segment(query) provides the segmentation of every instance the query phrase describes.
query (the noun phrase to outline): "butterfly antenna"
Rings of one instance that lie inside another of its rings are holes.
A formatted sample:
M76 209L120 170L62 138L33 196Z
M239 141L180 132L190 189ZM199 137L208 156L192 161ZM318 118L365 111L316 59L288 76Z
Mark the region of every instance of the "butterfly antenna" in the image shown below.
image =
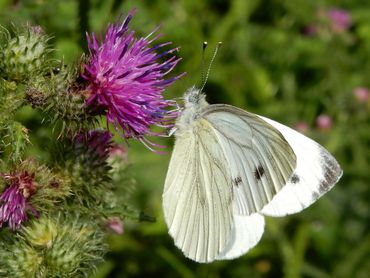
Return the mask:
M217 46L216 46L212 57L207 70L206 74L204 76L204 72L202 70L202 85L200 91L203 91L204 88L208 79L213 62L218 52L218 51L222 44L222 42L218 42ZM203 43L203 48L205 51L205 47ZM204 52L203 50L203 54L204 56ZM204 60L203 58L202 60Z
M201 85L202 87L205 82L205 52L208 45L208 42L206 41L204 41L202 46L202 50L201 67Z

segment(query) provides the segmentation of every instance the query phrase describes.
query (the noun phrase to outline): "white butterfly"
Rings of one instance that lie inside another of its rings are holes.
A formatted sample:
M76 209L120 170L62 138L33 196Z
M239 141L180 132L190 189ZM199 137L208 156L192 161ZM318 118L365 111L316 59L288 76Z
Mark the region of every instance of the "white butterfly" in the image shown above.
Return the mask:
M264 215L281 216L298 212L307 207L332 188L342 175L342 170L333 156L317 143L290 128L269 119L226 104L209 105L205 99L205 95L195 88L191 88L184 94L185 106L175 124L175 134L176 140L165 183L163 197L164 216L175 245L180 248L187 257L198 262L211 262L215 260L230 259L241 256L258 243L264 231Z

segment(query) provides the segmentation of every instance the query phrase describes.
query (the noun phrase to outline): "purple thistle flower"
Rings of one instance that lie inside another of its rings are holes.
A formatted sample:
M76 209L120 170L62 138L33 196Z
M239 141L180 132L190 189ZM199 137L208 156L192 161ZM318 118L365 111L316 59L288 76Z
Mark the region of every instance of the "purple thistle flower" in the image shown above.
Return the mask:
M4 175L5 179L11 182L11 185L1 194L0 199L0 227L7 222L9 227L13 231L20 228L22 223L28 219L27 214L27 210L31 210L31 211L36 217L38 214L32 206L28 203L28 199L35 193L36 187L33 181L35 175L30 175L26 170L19 175Z
M370 90L368 88L364 87L358 87L353 90L354 97L355 96L359 102L366 103L370 98Z
M333 124L330 116L326 114L320 114L316 119L316 126L320 129L324 131L326 130L330 130L331 129Z
M338 33L343 32L350 28L352 24L352 20L350 15L346 10L338 8L332 8L328 10L327 15L328 17L331 21L331 27L333 31Z
M124 138L134 138L139 140L151 149L149 145L161 147L147 140L144 136L162 136L163 134L150 131L152 125L163 127L171 127L174 119L178 114L177 108L171 111L166 110L177 103L172 100L165 100L162 94L163 90L184 74L168 79L163 78L172 71L180 59L172 56L163 62L159 62L160 58L167 56L179 49L177 47L159 54L155 52L172 43L170 42L152 45L153 42L162 36L161 34L153 35L159 28L155 28L146 38L135 38L135 32L129 29L128 25L135 11L130 11L122 24L110 24L104 41L99 43L94 33L90 37L87 33L87 38L90 55L88 62L84 66L82 77L89 82L86 89L88 96L86 105L94 111L104 111L108 122L113 124L116 130L121 126Z

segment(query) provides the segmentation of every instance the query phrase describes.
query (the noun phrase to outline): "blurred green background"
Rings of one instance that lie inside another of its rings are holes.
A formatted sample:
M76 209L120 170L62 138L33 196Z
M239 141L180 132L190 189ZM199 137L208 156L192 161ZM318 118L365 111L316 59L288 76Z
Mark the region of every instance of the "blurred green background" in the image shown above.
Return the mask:
M106 1L90 0L12 1L0 0L0 24L6 27L28 23L40 25L51 35L56 57L72 64L86 49L84 31L93 31L103 35L107 24L134 7L139 8L131 26L137 33L145 36L160 22L165 35L162 41L173 41L175 46L182 46L179 54L183 59L174 74L186 71L187 75L166 91L166 97L180 97L188 87L200 83L201 71L202 41L207 40L210 48L206 54L206 61L210 58L212 50L219 40L224 42L214 63L205 89L210 103L228 103L271 118L302 131L329 149L336 157L344 169L344 175L336 187L316 203L301 213L283 218L267 218L267 225L261 242L247 254L238 259L207 264L197 264L185 258L173 244L163 220L161 201L162 188L170 155L155 155L136 142L130 142L129 155L131 171L138 182L131 203L134 207L158 219L155 223L125 221L125 234L110 237L111 251L95 277L138 277L142 276L185 277L370 277L370 212L369 208L370 190L370 116L370 98L366 88L370 88L370 2L366 0L230 0L186 0ZM37 112L26 111L22 119L30 130L33 146L45 135L36 123ZM339 19L330 14L333 8L341 9ZM172 145L172 141L168 140L161 143Z

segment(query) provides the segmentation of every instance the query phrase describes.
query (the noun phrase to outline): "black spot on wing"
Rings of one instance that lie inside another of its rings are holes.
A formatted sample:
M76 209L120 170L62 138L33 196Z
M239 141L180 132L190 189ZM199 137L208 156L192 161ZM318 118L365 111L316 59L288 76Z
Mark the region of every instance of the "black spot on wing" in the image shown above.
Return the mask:
M300 177L296 174L294 173L291 178L291 183L296 184L300 182Z
M255 169L254 174L256 179L259 180L261 179L265 172L265 171L262 165L260 165Z
M242 178L239 176L233 179L233 183L235 186L239 186L240 183L242 183Z

